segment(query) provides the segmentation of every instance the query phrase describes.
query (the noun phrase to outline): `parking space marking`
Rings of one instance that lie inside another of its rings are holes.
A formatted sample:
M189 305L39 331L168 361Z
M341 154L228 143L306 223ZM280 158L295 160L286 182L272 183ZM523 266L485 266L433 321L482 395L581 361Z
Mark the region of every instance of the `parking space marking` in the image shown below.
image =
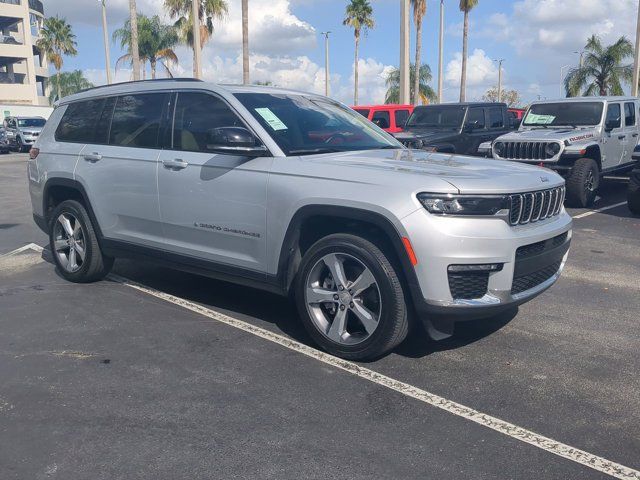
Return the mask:
M544 436L419 388L384 375L352 362L338 358L308 346L292 339L208 308L196 303L155 289L115 274L111 274L106 278L110 280L211 319L259 337L376 384L440 409L556 455L619 479L630 480L640 480L640 471L625 466ZM42 252L42 247L32 244L15 250L9 254L19 253L30 248Z
M572 217L574 219L578 219L582 218L598 213L612 209L613 209L626 204L627 203L625 200L624 202L620 202L609 206L604 207L579 214Z
M17 254L23 252L27 250L34 250L38 252L42 252L43 248L40 246L34 243L30 243L4 254L0 255L0 258L5 257L6 257Z

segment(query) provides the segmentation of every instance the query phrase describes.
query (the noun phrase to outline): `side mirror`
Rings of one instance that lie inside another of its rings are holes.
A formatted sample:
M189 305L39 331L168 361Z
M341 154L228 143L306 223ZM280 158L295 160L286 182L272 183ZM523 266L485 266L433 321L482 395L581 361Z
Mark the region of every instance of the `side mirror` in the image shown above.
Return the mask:
M608 132L612 131L614 128L618 128L620 125L620 118L616 118L618 119L608 119L605 124L605 131Z
M210 143L207 144L207 149L244 155L260 156L262 154L267 152L267 148L259 142L253 134L245 128L241 127L221 127L212 129L209 133Z

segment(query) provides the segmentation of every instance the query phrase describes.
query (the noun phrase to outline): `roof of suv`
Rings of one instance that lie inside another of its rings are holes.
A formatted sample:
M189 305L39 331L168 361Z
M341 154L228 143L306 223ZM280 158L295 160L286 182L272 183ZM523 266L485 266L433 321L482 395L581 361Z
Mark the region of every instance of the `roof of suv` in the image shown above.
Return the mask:
M497 103L499 102L452 102L448 103L437 104L425 105L419 105L415 107L416 109L421 108L426 108L436 106L450 106L473 107L496 106L502 106L506 107L507 105L503 102Z
M162 79L125 82L91 88L69 96L65 97L58 101L59 105L67 104L74 101L96 97L121 94L145 92L170 89L199 89L217 92L240 93L244 92L259 93L274 93L316 95L311 93L269 86L253 85L245 85L217 84L190 78L177 78L175 79Z
M583 102L606 101L636 101L639 99L636 97L624 96L587 96L585 97L573 97L556 99L548 100L540 100L532 102L532 104L559 103L578 103Z

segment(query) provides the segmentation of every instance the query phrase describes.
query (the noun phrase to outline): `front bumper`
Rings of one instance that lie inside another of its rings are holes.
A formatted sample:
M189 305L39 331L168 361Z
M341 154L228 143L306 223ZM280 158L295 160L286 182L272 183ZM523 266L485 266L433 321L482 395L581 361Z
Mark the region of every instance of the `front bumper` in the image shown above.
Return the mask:
M567 258L571 237L571 218L563 209L559 215L531 224L512 226L500 218L477 218L431 215L422 208L404 218L403 223L418 259L415 269L419 287L414 299L418 312L429 319L442 319L450 321L468 320L489 317L529 301L554 284L560 276ZM448 269L450 265L466 265L489 264L499 264L501 269L487 274L486 289L476 297L455 298L453 294ZM545 250L528 258L516 257L517 248L543 243ZM537 275L544 268L549 274ZM561 243L552 244L550 239L557 239Z

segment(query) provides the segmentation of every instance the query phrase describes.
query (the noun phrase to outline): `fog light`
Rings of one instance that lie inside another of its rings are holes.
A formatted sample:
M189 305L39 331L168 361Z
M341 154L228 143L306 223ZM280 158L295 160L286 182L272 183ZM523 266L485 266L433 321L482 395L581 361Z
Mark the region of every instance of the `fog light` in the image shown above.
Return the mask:
M448 267L448 272L484 272L501 271L503 267L503 263L496 263L492 264L472 264L450 265Z

